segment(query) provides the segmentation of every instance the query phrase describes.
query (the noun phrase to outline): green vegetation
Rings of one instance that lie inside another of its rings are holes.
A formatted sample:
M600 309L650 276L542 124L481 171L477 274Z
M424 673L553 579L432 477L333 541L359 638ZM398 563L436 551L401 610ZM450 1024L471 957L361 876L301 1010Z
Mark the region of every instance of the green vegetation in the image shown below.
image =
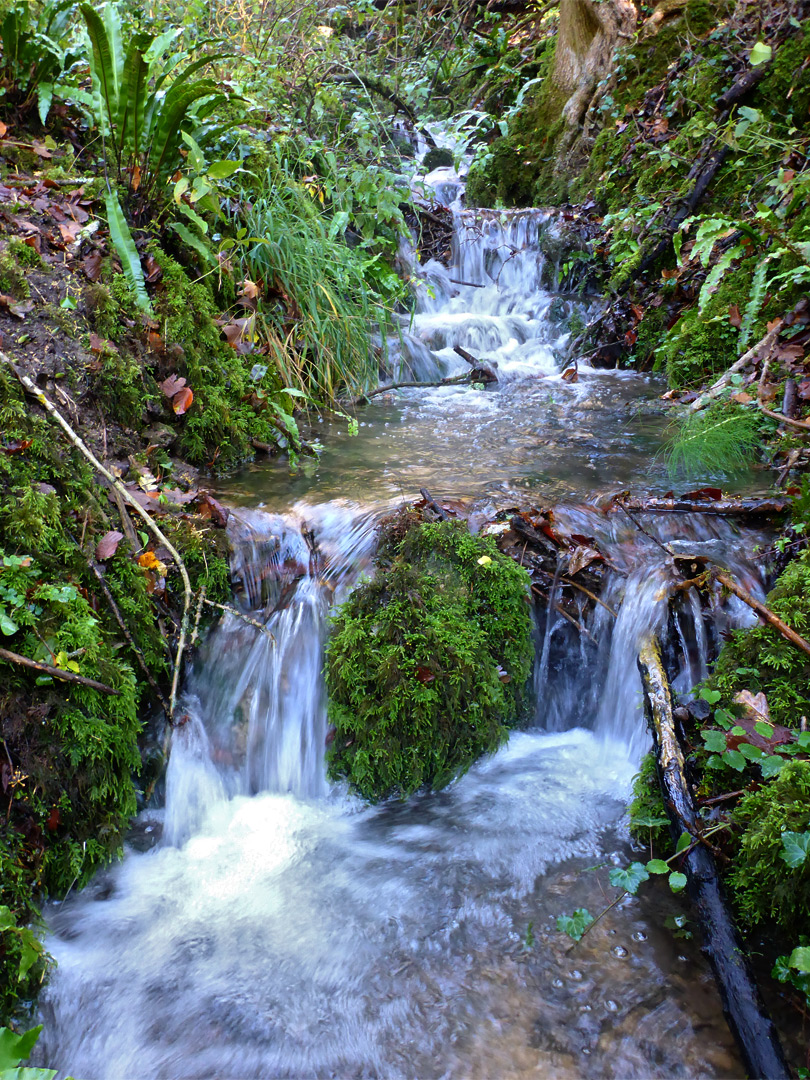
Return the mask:
M526 574L488 540L471 536L463 523L414 524L403 536L384 545L381 563L373 580L359 587L339 611L327 650L326 673L330 698L329 717L337 730L329 754L329 773L335 778L346 778L353 789L372 801L395 795L404 797L422 787L441 788L462 773L482 754L495 751L522 714L527 701L526 685L533 656Z

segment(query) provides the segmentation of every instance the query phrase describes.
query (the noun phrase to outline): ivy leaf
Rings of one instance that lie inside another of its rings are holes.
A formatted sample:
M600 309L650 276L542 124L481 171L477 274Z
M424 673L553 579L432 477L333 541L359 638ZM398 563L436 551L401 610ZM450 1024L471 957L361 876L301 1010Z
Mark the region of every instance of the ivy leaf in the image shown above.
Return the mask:
M787 831L782 833L782 845L784 850L780 853L780 857L790 868L797 868L803 865L810 856L810 830L802 833Z
M810 973L810 947L806 946L802 946L794 949L790 956L788 963L790 967L804 973Z
M687 883L686 875L680 872L672 872L669 876L669 884L673 893L677 893L683 890Z
M711 705L717 704L721 697L721 693L716 690L710 690L705 688L700 691L700 697Z
M668 818L661 816L639 816L633 815L633 825L639 827L645 827L652 828L662 826L668 824Z
M575 941L579 941L587 928L594 920L593 916L585 908L575 909L572 916L564 915L557 917L556 924L559 931L566 934Z
M761 65L770 61L772 57L772 47L758 40L752 48L749 57L749 62L753 68Z
M646 864L646 870L651 874L659 875L669 873L670 867L666 861L659 859L651 859Z
M609 874L609 881L612 886L624 889L630 894L635 895L640 884L649 879L649 874L644 865L639 862L634 862L627 868L613 868Z
M728 766L738 772L742 772L746 764L746 759L739 751L733 750L729 750L724 753L722 757L723 762Z
M701 732L705 747L710 753L723 753L727 747L725 733L713 730Z

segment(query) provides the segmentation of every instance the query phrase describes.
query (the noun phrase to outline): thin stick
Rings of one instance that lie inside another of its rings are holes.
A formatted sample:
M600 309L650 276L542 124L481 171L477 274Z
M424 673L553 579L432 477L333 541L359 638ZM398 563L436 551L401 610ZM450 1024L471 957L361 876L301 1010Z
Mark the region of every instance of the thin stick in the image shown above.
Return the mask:
M374 397L387 392L403 388L428 388L469 382L470 377L467 373L463 375L432 381L410 381L396 382L364 393L347 403L351 405L357 405L369 400Z
M712 576L721 584L750 607L766 622L775 629L786 639L810 657L810 643L785 623L774 613L737 583L728 574L718 571L713 571Z
M114 617L132 650L137 660L139 665L163 710L165 714L169 716L169 707L163 695L146 662L145 657L126 626L120 611L100 571L93 561L88 558L87 563L96 578Z
M767 350L766 359L783 326L783 320L779 319L763 338L749 349L703 394L698 397L690 406L690 411L698 411L721 393L731 380L732 376L746 367L748 363L756 359L761 350Z
M585 635L592 643L597 644L596 640L592 636L585 626L579 623L556 602L554 602L553 606L555 610L574 626L579 633ZM550 598L538 588L535 584L530 587L534 593L542 598L548 603Z
M240 619L259 630L263 633L270 637L275 645L275 638L271 631L263 624L239 611L239 610L231 606L222 604L205 599L204 598L203 603L209 606L217 608Z
M810 431L810 423L796 420L769 409L763 403L764 383L767 375L768 363L767 359L763 362L762 371L758 382L757 401L757 405L764 415L802 431Z
M205 600L206 587L203 585L200 590L193 629L190 644L191 648L196 644L201 616L203 604Z
M22 666L63 681L84 685L103 693L113 696L121 696L121 691L100 682L80 675L73 672L37 662L29 658L0 647L0 659Z
M174 667L168 715L171 722L173 717L187 632L192 593L188 572L180 555L149 514L112 473L105 468L46 396L26 375L22 373L5 353L0 352L0 360L8 365L15 374L26 391L36 399L62 428L70 441L85 457L97 471L103 475L124 500L136 510L158 541L166 547L177 564L184 584L184 607Z

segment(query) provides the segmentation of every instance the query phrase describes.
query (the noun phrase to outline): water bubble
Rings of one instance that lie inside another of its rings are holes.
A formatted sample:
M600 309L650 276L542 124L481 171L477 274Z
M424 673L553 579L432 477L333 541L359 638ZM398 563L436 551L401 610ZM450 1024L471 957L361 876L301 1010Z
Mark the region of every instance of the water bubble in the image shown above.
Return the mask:
M627 949L620 945L618 945L613 947L612 951L614 955L620 958L627 957L628 953Z
M568 973L568 977L574 981L581 981L583 977L582 973L579 970L575 969Z
M561 988L565 985L562 980L557 978L552 981L552 986L556 988Z
M642 942L647 940L647 935L642 931L638 931L632 934L632 939L638 942Z
M611 999L608 999L605 1003L606 1011L612 1012L616 1012L618 1009L617 1003Z
M582 1012L588 1012L592 1011L592 1007L587 1004L585 1004L580 1006L579 1011Z

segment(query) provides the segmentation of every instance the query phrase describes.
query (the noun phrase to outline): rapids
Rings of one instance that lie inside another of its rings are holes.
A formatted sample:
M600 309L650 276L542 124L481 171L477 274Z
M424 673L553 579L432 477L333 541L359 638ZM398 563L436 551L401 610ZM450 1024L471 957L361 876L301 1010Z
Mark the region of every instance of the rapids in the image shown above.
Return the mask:
M457 206L454 266L412 264L419 306L391 346L393 370L425 379L465 369L454 344L498 364L499 386L400 392L364 410L358 439L330 430L320 462L290 478L280 463L254 468L223 485L222 496L238 506L229 523L236 602L273 634L272 638L228 614L204 643L186 683L165 784L165 804L141 814L122 862L99 875L89 888L47 908L48 947L59 964L42 995L40 1060L86 1080L309 1077L731 1077L741 1073L712 981L694 941L673 936L661 923L684 908L658 881L618 905L577 947L555 929L556 915L584 906L596 914L607 902L598 868L627 862L630 851L623 816L632 776L647 745L634 660L640 635L665 620L666 555L629 521L605 515L587 499L610 488L660 489L668 481L655 457L663 427L656 380L636 374L596 371L581 361L576 384L559 378L571 318L587 319L592 303L556 295L559 274L543 255L544 239L557 225L549 213L471 214ZM619 617L598 606L588 626L596 646L577 643L554 615L538 625L535 723L443 792L368 808L328 783L323 763L327 730L321 663L330 610L371 566L376 516L424 484L439 496L464 497L484 511L511 498L562 502L557 514L598 540L618 568L604 595ZM746 616L734 600L711 623L686 602L671 635L684 691L705 673L709 642ZM672 517L645 525L663 540L716 541L750 588L763 594L757 570L741 558L740 532L728 522ZM458 194L458 180L446 174L432 179L449 200Z

